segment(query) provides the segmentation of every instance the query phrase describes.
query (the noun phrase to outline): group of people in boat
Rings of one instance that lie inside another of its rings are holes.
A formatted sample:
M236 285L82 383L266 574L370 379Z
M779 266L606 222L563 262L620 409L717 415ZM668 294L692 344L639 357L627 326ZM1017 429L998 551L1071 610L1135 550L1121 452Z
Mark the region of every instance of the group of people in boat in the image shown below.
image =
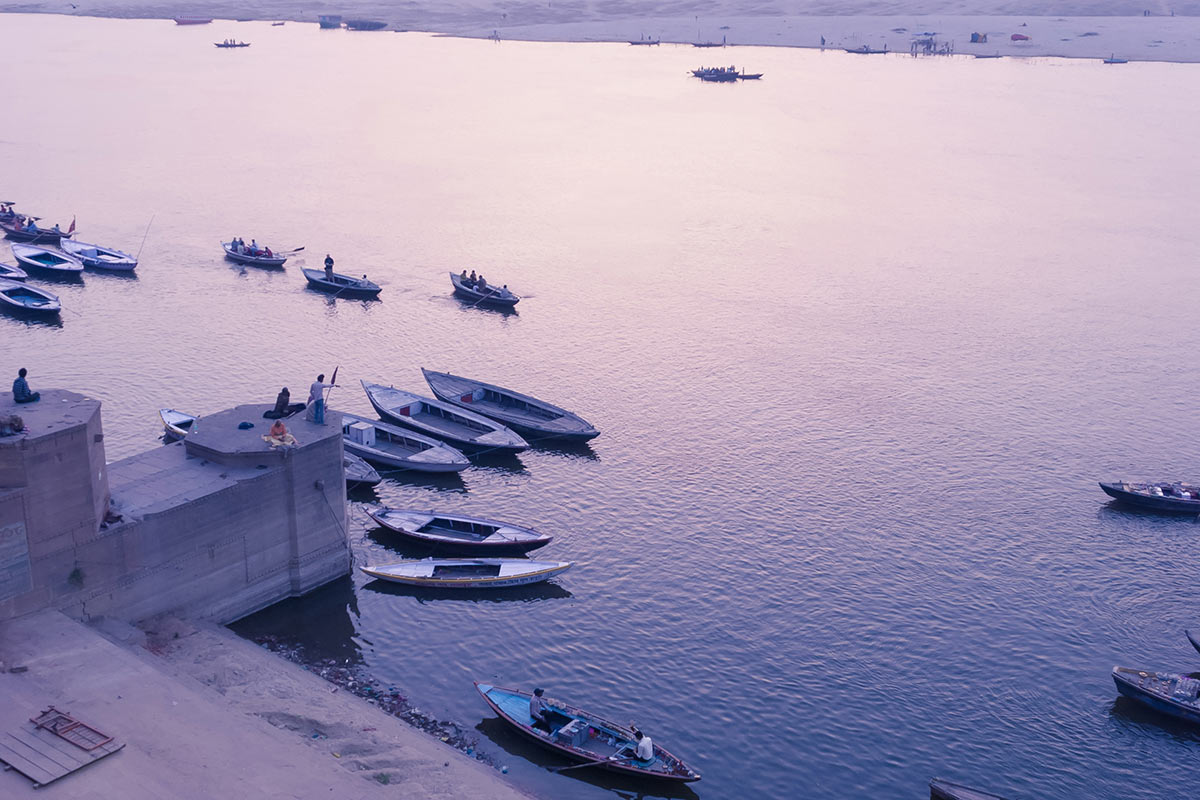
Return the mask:
M231 241L231 245L233 252L254 257L265 257L270 258L276 255L269 247L259 248L255 239L252 238L251 244L247 245L241 237L234 237Z
M464 268L459 277L463 285L477 292L484 293L496 293L505 295L508 294L507 285L500 287L490 286L482 274L476 275L476 271L472 270L469 275Z

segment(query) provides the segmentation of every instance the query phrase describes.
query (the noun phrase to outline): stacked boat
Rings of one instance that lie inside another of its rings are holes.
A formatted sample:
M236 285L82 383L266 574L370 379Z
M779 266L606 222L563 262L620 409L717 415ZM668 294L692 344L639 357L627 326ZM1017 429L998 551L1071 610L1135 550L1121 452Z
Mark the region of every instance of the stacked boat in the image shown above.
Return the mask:
M528 444L521 436L502 424L449 403L424 397L388 386L361 381L365 393L380 417L386 421L440 439L461 450L519 452L528 448Z

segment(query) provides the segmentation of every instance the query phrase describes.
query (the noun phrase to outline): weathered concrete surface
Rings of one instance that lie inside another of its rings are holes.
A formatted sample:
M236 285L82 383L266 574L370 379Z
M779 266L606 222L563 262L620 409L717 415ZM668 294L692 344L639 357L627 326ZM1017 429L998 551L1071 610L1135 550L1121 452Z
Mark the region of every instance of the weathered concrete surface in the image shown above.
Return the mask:
M332 685L216 626L196 629L179 622L156 620L149 638L122 623L101 624L108 637L54 610L0 623L0 658L6 667L21 665L29 670L16 675L0 670L0 735L51 704L126 742L125 749L39 791L15 771L0 773L0 798L54 797L60 800L161 800L165 798L393 798L529 800L496 772L345 692L332 693ZM116 644L115 636L134 644ZM314 731L328 738L311 739Z

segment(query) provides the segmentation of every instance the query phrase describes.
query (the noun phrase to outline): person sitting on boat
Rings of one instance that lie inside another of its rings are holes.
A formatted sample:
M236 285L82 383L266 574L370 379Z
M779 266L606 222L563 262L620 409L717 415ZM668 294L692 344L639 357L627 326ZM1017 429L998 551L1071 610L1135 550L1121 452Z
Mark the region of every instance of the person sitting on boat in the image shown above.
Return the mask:
M488 288L486 280L481 273L477 281L475 286L475 290L481 292L487 291Z
M633 753L628 758L640 761L652 761L654 758L653 746L651 738L642 733L639 729L633 726L633 732L636 745ZM619 756L619 753L614 755L614 758Z
M470 274L469 278L467 282L468 286L473 288L477 281L476 273L473 269Z
M459 276L462 283L466 284L468 281L467 271L464 269Z
M40 398L40 393L31 391L26 380L27 369L23 367L19 369L18 378L14 380L12 389L14 402L19 403L28 403L37 402Z
M266 246L265 251L265 255L269 258L273 256L273 254L270 248Z
M250 247L252 255L258 255L258 248L256 240L252 238L252 241Z
M550 728L546 715L546 708L543 700L544 690L540 688L535 688L529 702L530 710L530 715L533 720L532 727L536 729L540 728L549 732Z

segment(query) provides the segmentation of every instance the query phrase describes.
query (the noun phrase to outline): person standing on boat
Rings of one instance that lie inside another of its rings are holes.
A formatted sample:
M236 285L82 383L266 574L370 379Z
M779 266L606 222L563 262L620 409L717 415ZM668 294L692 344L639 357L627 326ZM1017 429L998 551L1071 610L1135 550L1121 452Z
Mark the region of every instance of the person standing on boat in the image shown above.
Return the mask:
M533 720L533 728L540 728L549 731L549 726L545 714L545 704L543 700L544 690L540 688L535 688L530 700L530 715Z
M12 390L14 402L19 403L31 403L40 400L40 393L31 391L26 380L27 369L23 367L19 369L18 378L14 381Z
M325 424L325 400L324 389L331 388L336 384L324 384L324 374L320 374L310 388L310 394L308 398L309 417L312 422L323 425Z
M333 268L335 263L330 254L327 253L324 261L324 265L326 280L333 281Z

